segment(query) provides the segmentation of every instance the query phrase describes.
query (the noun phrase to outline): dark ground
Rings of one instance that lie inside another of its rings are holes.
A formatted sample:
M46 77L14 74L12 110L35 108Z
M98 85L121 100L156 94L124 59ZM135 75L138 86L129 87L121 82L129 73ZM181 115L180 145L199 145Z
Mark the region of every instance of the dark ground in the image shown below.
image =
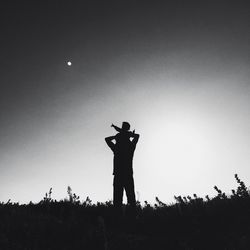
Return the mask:
M242 249L250 249L250 195L245 185L236 174L235 178L239 185L237 190L233 190L231 195L226 196L222 191L214 187L218 194L213 198L206 197L205 200L194 195L190 197L176 197L176 204L166 205L157 198L153 206L146 202L143 206L137 202L137 215L135 219L128 214L129 209L124 206L124 215L119 218L114 216L114 211L111 202L93 204L88 197L84 202L79 202L79 197L72 193L71 189L68 189L69 199L62 201L51 200L51 190L40 203L23 205L9 202L0 204L0 250L52 250L57 249L64 250L103 249L107 250L168 249Z

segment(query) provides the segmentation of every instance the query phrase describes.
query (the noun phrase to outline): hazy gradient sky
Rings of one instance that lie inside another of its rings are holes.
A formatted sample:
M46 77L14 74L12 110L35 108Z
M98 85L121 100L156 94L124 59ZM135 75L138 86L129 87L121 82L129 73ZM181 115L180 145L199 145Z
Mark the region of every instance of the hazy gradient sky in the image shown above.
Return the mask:
M248 1L146 1L59 1L25 1L1 5L0 74L1 91L0 96L0 201L6 201L10 199L22 202L39 201L49 188L53 188L52 198L65 198L68 184L84 200L88 195L95 201L104 201L112 198L112 153L103 138L116 133L110 126L112 122L120 126L123 121L129 121L132 128L141 135L134 157L134 174L137 199L153 202L156 195L165 202L171 202L174 195L215 195L214 184L226 192L237 186L233 176L236 172L249 186L250 180L250 70L250 5ZM73 62L70 68L67 61Z

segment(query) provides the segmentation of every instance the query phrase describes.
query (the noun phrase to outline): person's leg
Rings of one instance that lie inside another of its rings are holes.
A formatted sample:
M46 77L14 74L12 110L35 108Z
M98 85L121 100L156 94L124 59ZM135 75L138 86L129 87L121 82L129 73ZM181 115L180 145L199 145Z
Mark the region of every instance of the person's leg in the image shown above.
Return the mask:
M136 204L134 188L134 180L132 175L127 177L126 177L124 185L125 187L127 198L130 210L130 214L133 216L135 216Z
M122 209L123 191L123 181L121 177L116 175L114 176L113 187L113 201L114 207L116 211L117 214L120 215L122 214Z

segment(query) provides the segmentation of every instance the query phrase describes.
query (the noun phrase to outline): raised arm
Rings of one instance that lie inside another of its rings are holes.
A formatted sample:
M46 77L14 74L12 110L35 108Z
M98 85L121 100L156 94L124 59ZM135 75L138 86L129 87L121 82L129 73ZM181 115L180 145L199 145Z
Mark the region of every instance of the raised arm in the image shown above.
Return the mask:
M116 131L120 133L121 131L122 133L122 129L117 126L113 124L110 126L113 127Z
M135 133L135 131L133 131L130 136L130 137L134 138L132 139L132 143L136 145L139 139L140 135Z
M115 136L108 136L110 137L106 137L105 140L107 144L111 149L113 151L114 151L115 145L115 144L116 143L112 142L115 138Z

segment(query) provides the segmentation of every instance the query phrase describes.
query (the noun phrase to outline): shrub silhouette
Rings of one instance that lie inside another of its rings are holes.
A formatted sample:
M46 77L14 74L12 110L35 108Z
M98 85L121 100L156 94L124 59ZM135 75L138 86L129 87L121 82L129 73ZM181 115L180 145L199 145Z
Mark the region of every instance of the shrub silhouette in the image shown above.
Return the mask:
M30 203L23 205L9 201L0 203L0 250L38 249L73 249L106 249L114 250L151 249L250 249L250 216L249 212L250 202L249 190L236 173L235 177L238 187L228 196L215 185L216 197L207 196L203 199L195 194L191 196L175 196L176 204L166 204L156 197L153 206L146 201L143 206L137 200L137 220L131 220L126 215L118 220L113 217L113 208L112 201L93 203L88 196L84 201L80 201L80 197L75 194L69 186L67 190L68 198L59 201L52 199L52 188L46 193L44 198L37 204Z

